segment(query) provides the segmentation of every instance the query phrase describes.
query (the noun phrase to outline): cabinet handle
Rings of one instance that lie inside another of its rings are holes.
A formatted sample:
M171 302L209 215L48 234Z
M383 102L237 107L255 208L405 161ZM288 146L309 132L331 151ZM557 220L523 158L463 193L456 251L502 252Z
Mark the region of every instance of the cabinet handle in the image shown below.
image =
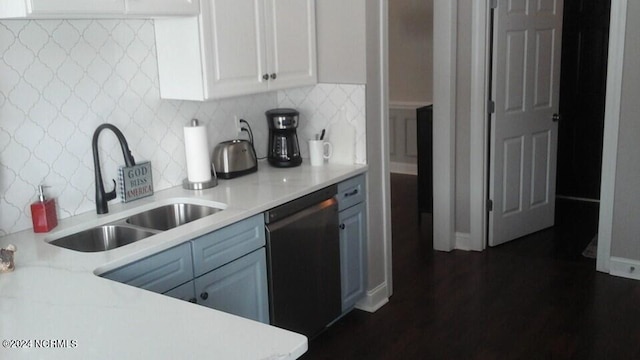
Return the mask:
M344 223L343 223L339 225L339 228L342 230L344 230L346 226L345 225Z
M192 298L188 300L188 302L193 303L197 303L197 299L196 298Z
M354 189L354 190L348 193L345 193L344 198L349 197L357 194L358 193L358 189Z
M272 73L270 76L271 79L274 80L278 77L277 76L276 73Z
M269 79L269 74L264 74L262 77L262 79L266 81L267 80Z
M207 300L209 295L208 294L207 292L204 292L200 294L201 299L203 300Z

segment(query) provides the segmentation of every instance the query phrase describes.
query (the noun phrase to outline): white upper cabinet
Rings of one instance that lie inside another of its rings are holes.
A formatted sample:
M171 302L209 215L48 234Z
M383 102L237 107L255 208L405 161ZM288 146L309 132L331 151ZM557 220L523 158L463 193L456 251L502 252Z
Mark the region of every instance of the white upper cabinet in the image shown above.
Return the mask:
M96 18L141 17L195 15L199 14L199 0L0 0L0 17L5 19L14 18L42 19L53 18L57 19L72 18Z
M126 13L130 15L165 15L169 16L184 15L197 15L199 12L199 0L125 0Z
M108 14L121 14L124 10L124 5L123 0L23 0L21 1L12 1L16 3L20 2L26 5L28 14L47 16L45 15L62 14L67 13L71 15L76 14L83 14L97 12ZM8 3L10 1L4 1Z
M201 0L201 14L196 18L183 18L161 19L155 22L161 97L169 99L203 100L249 94L317 83L316 55L315 0Z
M267 53L269 61L269 83L272 90L292 87L302 85L317 83L316 64L316 43L315 2L311 0L267 0L265 23L267 27Z

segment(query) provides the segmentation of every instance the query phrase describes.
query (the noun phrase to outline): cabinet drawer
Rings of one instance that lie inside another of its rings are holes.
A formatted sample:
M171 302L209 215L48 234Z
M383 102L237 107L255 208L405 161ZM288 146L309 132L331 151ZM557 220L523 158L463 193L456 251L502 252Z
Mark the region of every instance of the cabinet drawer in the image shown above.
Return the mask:
M352 206L365 200L366 188L366 182L365 173L357 176L350 179L344 181L338 184L338 193L337 198L339 209L340 210L346 209Z
M265 245L265 233L263 215L259 214L250 218L192 240L192 246L195 277L199 276L207 272L217 268L247 254Z
M153 255L117 269L103 275L102 277L130 285L159 293L163 293L193 279L193 264L191 254L191 247L189 243L185 243L157 254Z

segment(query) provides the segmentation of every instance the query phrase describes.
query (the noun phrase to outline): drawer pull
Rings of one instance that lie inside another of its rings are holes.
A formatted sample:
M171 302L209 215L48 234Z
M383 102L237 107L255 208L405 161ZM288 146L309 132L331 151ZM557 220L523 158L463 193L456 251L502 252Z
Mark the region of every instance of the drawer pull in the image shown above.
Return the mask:
M348 197L358 194L358 189L354 189L353 191L347 193L346 192L344 196L345 198Z
M342 230L344 230L346 226L345 225L344 223L343 223L339 225L339 228Z
M209 295L208 294L207 292L204 292L200 294L201 299L203 300L207 300Z

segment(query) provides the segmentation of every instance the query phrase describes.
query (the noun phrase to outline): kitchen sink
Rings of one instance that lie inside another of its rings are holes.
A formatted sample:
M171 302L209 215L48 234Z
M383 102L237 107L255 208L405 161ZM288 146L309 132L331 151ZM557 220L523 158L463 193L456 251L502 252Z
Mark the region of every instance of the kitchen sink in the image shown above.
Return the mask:
M223 209L207 206L182 203L177 203L163 206L146 211L132 216L126 219L126 223L133 225L162 231L171 229L176 227L199 219L203 217L211 215Z
M99 252L117 248L121 246L129 244L153 235L157 232L136 228L117 225L103 225L70 235L50 242L50 244L82 252Z
M82 252L99 252L114 249L138 241L156 234L222 211L225 207L216 207L184 203L175 203L154 208L108 224L95 227L51 241L50 244L61 247Z

